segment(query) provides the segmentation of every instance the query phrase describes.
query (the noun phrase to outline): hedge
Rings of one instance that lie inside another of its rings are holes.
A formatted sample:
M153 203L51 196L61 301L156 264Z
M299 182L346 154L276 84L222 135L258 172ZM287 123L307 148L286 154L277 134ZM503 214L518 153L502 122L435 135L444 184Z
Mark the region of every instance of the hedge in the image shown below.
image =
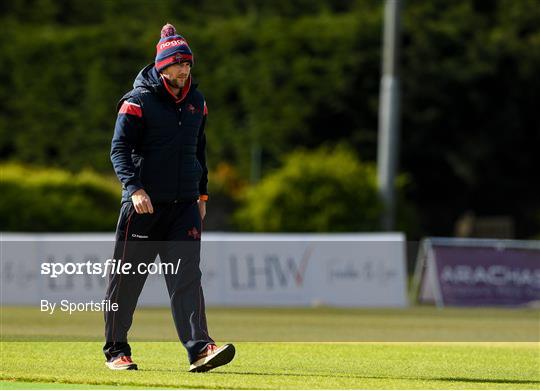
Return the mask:
M382 207L377 188L375 164L360 161L352 151L340 146L332 149L324 147L314 151L303 150L295 152L287 156L281 168L266 177L257 185L248 190L236 215L236 220L239 226L252 231L285 232L359 232L380 230L380 223ZM416 229L415 215L412 208L400 200L398 207L398 227L412 231ZM407 181L402 175L397 182L400 196Z
M0 193L2 197L0 203L0 231L15 231L36 232L40 231L55 232L100 231L114 231L117 219L120 203L120 186L113 178L109 179L87 170L74 174L58 169L35 168L13 164L1 164L0 169Z

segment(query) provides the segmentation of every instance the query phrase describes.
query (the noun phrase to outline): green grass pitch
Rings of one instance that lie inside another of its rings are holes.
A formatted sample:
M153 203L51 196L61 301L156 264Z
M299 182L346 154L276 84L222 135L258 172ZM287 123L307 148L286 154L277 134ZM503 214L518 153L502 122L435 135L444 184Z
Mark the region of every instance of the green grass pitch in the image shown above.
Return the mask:
M413 308L401 310L391 309L240 309L212 308L208 310L210 330L217 341L233 341L237 348L237 356L231 364L208 373L196 374L187 372L188 365L185 352L175 336L169 309L137 309L131 334L133 357L140 367L140 371L114 372L106 369L101 351L102 314L46 315L33 308L2 307L0 389L7 389L185 388L228 389L540 389L539 313L535 310L455 309Z

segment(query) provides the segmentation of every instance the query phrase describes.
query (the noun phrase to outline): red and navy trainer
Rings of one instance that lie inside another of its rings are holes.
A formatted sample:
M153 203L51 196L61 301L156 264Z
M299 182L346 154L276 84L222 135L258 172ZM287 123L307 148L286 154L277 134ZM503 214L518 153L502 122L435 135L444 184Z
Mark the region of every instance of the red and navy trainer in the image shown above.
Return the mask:
M220 366L228 364L235 357L235 349L234 345L230 344L223 345L222 347L218 347L214 344L209 344L205 349L190 366L189 372L206 372Z
M107 361L106 364L107 367L112 370L136 370L138 369L137 364L135 364L132 360L130 356L121 356L111 361Z

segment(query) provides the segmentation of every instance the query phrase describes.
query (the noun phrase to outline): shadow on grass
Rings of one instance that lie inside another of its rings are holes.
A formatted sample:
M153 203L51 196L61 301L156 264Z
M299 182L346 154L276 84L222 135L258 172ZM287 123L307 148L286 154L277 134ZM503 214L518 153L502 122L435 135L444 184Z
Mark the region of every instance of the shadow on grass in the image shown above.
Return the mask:
M454 378L448 377L442 378L427 378L426 380L446 381L459 382L485 383L503 383L526 384L530 383L534 384L540 384L540 381L534 380L527 380L505 379L484 379L470 378L458 377Z
M278 373L227 371L218 371L196 374L193 375L202 377L216 375L237 375L295 377L315 377L356 379L360 380L365 379L393 380L458 382L469 383L515 384L540 384L539 380L494 379L490 379L459 377L417 377L419 378L407 377L377 376L345 375L333 374L323 374L313 373L309 374L291 373ZM93 386L109 386L161 388L176 388L207 389L209 385L204 385L184 384L180 383L176 384L172 383L156 385L147 385L139 383L135 381L119 382L96 381L86 383L86 385ZM16 379L10 379L2 378L0 380L6 382L19 381L33 383L44 383L68 385L72 384L80 385L80 383L74 383L57 379L37 379L21 377ZM144 370L139 370L139 372L173 372L178 373L177 370L148 369ZM246 388L235 386L234 389L253 389L251 386ZM212 388L219 389L223 387L212 386ZM222 388L230 388L226 386Z
M211 371L211 373L226 375L226 374L243 375L266 376L282 376L305 377L316 377L339 378L371 379L387 379L406 380L415 381L413 380L429 381L460 382L483 383L532 384L540 384L540 380L529 380L507 379L465 378L467 377L405 377L381 376L342 375L336 374L326 374L312 373L308 374L292 373L275 373L255 372L221 371Z
M190 389L208 389L208 385L200 384L202 385L185 384L181 383L175 384L171 383L155 385L144 384L131 381L122 382L114 381L115 382L100 381L81 383L66 381L62 379L37 379L25 377L17 377L8 379L0 378L0 382L3 382L1 390L10 389L8 383L16 383L20 382L28 384L36 384L38 390L40 384L69 386L73 385L75 389L83 389L85 388L80 386L101 387L105 390L119 387L128 388L133 387L139 389ZM214 385L213 389L229 389L226 387L215 387ZM247 388L235 387L235 389L249 389ZM29 389L26 386L22 389Z

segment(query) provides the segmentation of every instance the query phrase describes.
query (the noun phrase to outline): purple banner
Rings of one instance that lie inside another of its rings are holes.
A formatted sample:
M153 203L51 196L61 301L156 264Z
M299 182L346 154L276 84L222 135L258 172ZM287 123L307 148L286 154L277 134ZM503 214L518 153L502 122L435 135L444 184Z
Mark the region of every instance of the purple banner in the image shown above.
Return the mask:
M433 244L433 252L442 302L446 305L465 306L520 306L540 300L540 249L525 249L486 247L452 246Z

